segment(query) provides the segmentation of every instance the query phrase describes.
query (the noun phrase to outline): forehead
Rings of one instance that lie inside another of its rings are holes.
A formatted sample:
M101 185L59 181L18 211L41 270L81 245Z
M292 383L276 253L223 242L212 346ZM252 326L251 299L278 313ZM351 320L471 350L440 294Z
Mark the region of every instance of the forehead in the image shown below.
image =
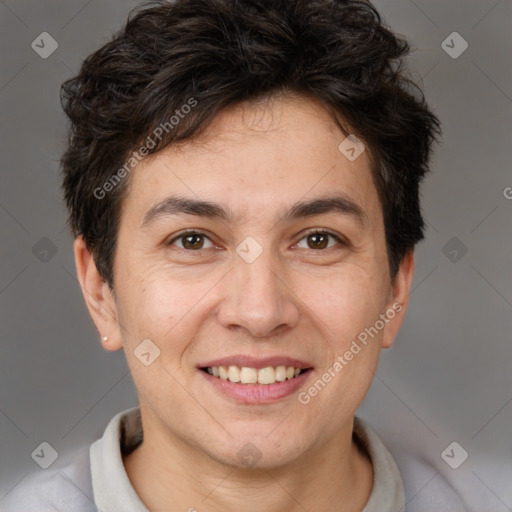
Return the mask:
M364 151L353 161L339 147L346 137L326 110L319 102L303 97L281 97L243 104L223 111L198 138L168 147L139 164L131 173L129 192L125 200L126 210L135 211L140 218L157 202L172 193L227 204L241 221L275 211L298 200L331 195L338 191L361 205L369 217L379 217L380 207L371 172L368 151Z

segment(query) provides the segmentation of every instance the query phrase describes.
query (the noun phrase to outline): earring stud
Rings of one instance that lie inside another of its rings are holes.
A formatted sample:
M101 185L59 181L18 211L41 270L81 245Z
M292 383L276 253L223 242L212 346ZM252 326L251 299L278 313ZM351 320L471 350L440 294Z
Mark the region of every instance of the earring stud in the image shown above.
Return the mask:
M107 341L108 340L108 336L104 336L103 339L103 341Z

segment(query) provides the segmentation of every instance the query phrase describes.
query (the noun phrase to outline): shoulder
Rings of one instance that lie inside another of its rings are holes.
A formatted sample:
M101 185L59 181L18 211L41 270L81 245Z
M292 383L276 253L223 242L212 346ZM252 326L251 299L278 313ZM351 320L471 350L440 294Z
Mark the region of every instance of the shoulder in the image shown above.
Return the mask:
M93 499L90 474L89 447L84 447L67 456L61 464L44 470L40 470L30 473L17 483L14 488L9 491L0 502L0 512L97 512Z
M418 454L410 451L395 443L384 440L384 444L390 452L398 467L404 483L406 507L408 512L429 512L435 510L441 510L445 512L466 512L467 508L463 500L435 465Z
M402 486L402 499L407 512L431 512L435 510L446 512L466 512L467 508L460 496L432 462L404 446L399 437L395 437L393 440L377 435L371 426L365 421L356 416L354 424L354 432L356 436L362 439L374 465L374 478L378 474L374 484L379 483L379 496L387 496L392 490L392 486L396 484L395 480L401 480ZM395 479L387 478L388 473L395 473Z

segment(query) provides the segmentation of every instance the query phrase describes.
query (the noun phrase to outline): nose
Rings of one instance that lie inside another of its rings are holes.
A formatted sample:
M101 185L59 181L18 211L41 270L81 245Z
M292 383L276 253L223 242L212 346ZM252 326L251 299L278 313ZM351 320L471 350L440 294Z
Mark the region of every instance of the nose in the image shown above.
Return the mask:
M225 328L242 332L254 338L267 338L291 328L297 325L300 315L299 300L287 281L284 268L274 261L270 253L263 252L256 261L249 263L240 258L235 261L234 267L223 282L223 299L218 311L218 319Z

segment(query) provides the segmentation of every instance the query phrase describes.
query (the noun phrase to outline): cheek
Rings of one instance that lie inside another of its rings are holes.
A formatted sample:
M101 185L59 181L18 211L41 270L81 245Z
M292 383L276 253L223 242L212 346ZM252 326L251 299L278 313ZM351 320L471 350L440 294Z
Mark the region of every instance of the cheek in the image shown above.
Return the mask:
M181 282L177 279L171 279L159 272L148 278L143 278L139 281L132 281L130 287L125 287L122 299L122 308L118 310L120 324L124 327L123 342L126 357L132 376L142 400L146 403L157 404L172 388L181 389L175 382L184 382L186 378L183 372L184 354L188 353L197 333L197 326L202 322L199 318L201 299L208 292L208 286L204 283ZM176 400L184 399L178 391Z
M179 346L180 340L187 340L186 332L191 328L191 323L197 323L195 316L199 310L198 305L211 287L207 281L200 282L180 279L161 271L153 272L149 269L143 273L133 272L133 274L141 277L137 280L132 279L129 286L125 286L121 293L122 308L118 310L120 323L125 327L125 339L132 349L142 340L148 338L154 341L156 345L162 349L162 355L170 353L179 358L183 348ZM172 351L167 345L172 342Z
M325 287L316 290L308 296L307 306L312 312L317 328L322 330L323 344L319 346L318 357L322 367L318 369L315 379L299 398L301 404L310 404L318 417L325 415L325 423L334 426L346 421L347 416L354 413L367 393L376 369L380 352L383 330L372 330L385 308L387 292L385 285L380 286L376 274L347 266L346 271L340 273L336 279L326 280Z
M337 274L328 278L316 281L315 286L311 285L310 279L304 279L301 286L307 288L308 292L300 295L306 297L304 301L307 306L320 321L319 325L325 328L325 335L333 348L342 349L354 339L358 334L374 324L385 307L388 289L377 272L354 265L349 265L341 268Z

